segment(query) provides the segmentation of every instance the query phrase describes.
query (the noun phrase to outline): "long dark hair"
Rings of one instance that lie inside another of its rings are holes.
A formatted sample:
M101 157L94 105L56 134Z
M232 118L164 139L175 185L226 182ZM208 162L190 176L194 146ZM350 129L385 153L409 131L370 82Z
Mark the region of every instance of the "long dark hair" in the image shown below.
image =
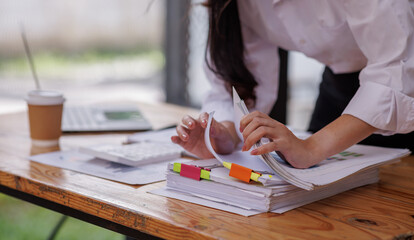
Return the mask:
M222 79L226 82L226 88L231 94L231 87L234 86L242 99L244 99L248 106L254 106L256 98L254 89L257 84L252 74L247 68L244 61L244 47L240 23L238 8L236 0L207 0L204 4L209 9L209 23L208 46L206 53L205 60L209 68ZM210 53L210 63L207 57L207 53Z

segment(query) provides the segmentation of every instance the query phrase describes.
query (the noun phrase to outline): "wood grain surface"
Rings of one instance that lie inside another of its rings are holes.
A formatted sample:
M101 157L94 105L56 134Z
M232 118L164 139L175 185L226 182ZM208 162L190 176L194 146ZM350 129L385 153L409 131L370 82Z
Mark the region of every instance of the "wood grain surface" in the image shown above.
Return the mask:
M315 202L283 214L267 213L249 217L245 217L206 207L150 194L146 191L164 186L165 182L161 182L142 186L127 185L79 173L28 161L28 156L44 152L69 149L92 142L109 142L118 143L125 139L126 134L73 134L61 136L60 147L44 149L31 147L26 113L0 115L0 184L4 186L28 193L152 235L168 239L340 239L412 239L414 231L414 156L408 156L399 163L382 167L380 175L381 179L379 183L354 189L320 201ZM196 116L197 111L164 104L156 105L140 104L140 108L156 128L161 128L178 122L185 113Z

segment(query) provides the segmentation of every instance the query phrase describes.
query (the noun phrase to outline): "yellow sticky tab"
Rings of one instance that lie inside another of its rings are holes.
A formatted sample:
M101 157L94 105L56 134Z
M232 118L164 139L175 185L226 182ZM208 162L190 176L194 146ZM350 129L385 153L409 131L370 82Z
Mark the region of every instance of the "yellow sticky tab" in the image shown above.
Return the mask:
M181 163L174 163L173 166L173 171L179 173L180 173L181 169Z
M201 172L200 178L209 180L210 178L210 171L209 171L202 169Z
M251 174L251 179L254 181L259 182L258 179L261 175L261 174L253 172Z
M223 166L228 169L231 169L232 164L228 162L223 162Z

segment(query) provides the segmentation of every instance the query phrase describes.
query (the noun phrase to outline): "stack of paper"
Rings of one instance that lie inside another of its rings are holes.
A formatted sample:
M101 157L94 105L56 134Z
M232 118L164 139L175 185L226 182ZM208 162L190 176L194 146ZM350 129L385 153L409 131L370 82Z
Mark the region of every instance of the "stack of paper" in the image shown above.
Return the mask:
M249 153L238 150L229 155L221 155L216 153L211 144L209 133L214 113L211 112L205 133L205 143L210 152L214 155L215 159L194 161L188 167L185 163L183 168L179 165L169 164L167 172L167 184L166 189L156 190L155 193L245 215L250 215L270 211L281 213L300 206L328 197L353 188L377 182L378 178L378 166L395 162L410 153L408 149L396 149L359 145L355 145L340 153L331 157L308 169L295 169L284 161L275 153L271 153L260 156L254 156ZM247 109L234 90L233 94L235 119L238 123L242 116L248 113ZM230 176L234 165L241 166L236 168L242 169L244 177L237 179ZM251 172L262 174L254 180L258 182L249 181ZM231 171L224 167L227 163L231 163ZM256 147L261 146L259 141Z
M229 170L223 167L220 162L214 159L210 160L200 160L187 163L198 167L203 167L210 170L209 179L197 180L182 176L173 170L173 164L169 164L167 171L167 184L166 189L156 190L155 193L212 207L245 215L250 215L270 211L280 213L339 193L357 187L378 182L378 165L398 161L397 159L409 153L406 149L392 149L368 146L357 145L340 154L336 155L309 169L296 169L289 167L285 164L286 168L300 180L312 184L315 188L309 191L289 183L275 174L264 183L254 182L247 183L229 176ZM241 164L248 162L253 165L261 162L259 158L247 160L239 152L227 156L226 161ZM262 169L262 173L272 171L268 169Z
M271 186L263 186L257 183L253 184L244 183L232 178L228 177L228 170L222 167L211 169L211 180L205 180L197 181L193 179L182 177L178 174L172 171L172 165L170 165L167 175L167 187L174 190L193 195L222 202L231 205L247 209L254 209L260 211L273 211L283 209L283 211L321 199L355 187L375 182L378 180L378 170L374 169L362 172L354 177L334 184L328 187L322 187L312 191L307 191L296 187L286 182ZM196 162L192 164L200 164Z

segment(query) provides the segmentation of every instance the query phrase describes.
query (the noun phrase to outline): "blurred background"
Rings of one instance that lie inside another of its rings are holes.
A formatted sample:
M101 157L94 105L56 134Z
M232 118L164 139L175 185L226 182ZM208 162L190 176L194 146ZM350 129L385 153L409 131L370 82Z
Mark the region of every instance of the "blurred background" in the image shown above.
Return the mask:
M35 88L33 77L25 54L21 36L21 28L25 31L32 53L39 79L43 88L63 91L69 105L76 105L85 102L119 101L168 102L195 107L199 107L207 91L210 87L202 69L208 26L206 9L200 5L201 0L183 0L177 1L155 0L74 0L70 1L54 0L0 0L0 114L26 110L24 99L26 92ZM288 65L288 95L287 124L296 129L306 130L317 94L323 66L299 53L289 52ZM59 214L35 206L0 194L0 239L45 239L59 219ZM123 239L121 235L82 222L71 218L63 227L56 239L82 239L86 231L91 239Z

